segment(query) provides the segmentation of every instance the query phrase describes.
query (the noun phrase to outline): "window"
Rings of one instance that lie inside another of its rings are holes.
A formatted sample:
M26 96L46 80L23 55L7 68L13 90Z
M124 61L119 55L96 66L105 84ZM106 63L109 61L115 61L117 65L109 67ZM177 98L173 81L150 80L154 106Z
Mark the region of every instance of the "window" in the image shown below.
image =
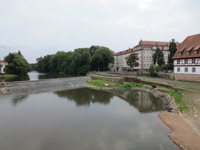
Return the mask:
M180 72L180 68L177 68L177 72Z
M145 55L145 50L144 53Z
M179 56L181 56L181 52L179 52Z
M192 72L196 72L196 68L192 68Z
M185 72L188 72L188 68L185 68Z
M147 66L148 68L148 63Z
M185 64L188 64L188 60L186 58L185 60Z
M151 50L150 53L151 55Z
M144 57L144 60L146 60L146 57Z
M147 53L148 55L148 50Z
M147 56L147 60L148 62L148 58Z
M180 60L177 60L177 64L180 64Z
M192 63L194 64L195 63L195 59L192 59Z
M197 51L195 49L194 54L197 54Z
M185 53L187 54L185 55L189 55L189 51Z
M146 67L146 65L144 63L144 67Z

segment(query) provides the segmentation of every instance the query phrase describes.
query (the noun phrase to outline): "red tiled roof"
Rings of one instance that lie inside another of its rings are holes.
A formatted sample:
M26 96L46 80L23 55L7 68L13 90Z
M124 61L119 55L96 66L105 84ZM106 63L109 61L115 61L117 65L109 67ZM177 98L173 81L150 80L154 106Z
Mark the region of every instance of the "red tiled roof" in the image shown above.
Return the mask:
M2 62L6 63L6 61L4 61L0 60L0 62Z
M191 47L190 47L185 51L191 51L193 47L192 45Z
M196 57L200 57L200 34L195 34L197 35L193 35L186 37L186 38L179 47L177 51L173 57L173 59L182 58L187 58ZM180 57L179 54L177 53L182 52L183 49L186 49L187 50L191 48L192 47L191 51L189 55L186 55L186 51L183 51L182 55ZM195 50L199 50L197 54L193 54L195 53L193 51ZM194 50L193 48L194 46Z
M133 52L133 48L129 48L129 49L118 52L113 54L115 56L119 55Z
M198 50L200 47L200 45L199 45L195 47L194 50Z
M171 43L169 42L155 41L141 41L143 42L140 44L144 45L155 45L162 46L166 46ZM177 42L176 41L176 45L178 46L182 43Z
M141 45L140 44L135 46L134 47L134 48L138 46L142 46L140 47L143 48L147 46L150 46L148 47L152 48L152 46L169 46L167 45L171 43L170 42L166 42L156 41L140 41ZM129 48L129 49L114 53L113 55L115 56L124 54L133 52L133 48ZM176 45L178 46L182 43L177 42L176 41Z

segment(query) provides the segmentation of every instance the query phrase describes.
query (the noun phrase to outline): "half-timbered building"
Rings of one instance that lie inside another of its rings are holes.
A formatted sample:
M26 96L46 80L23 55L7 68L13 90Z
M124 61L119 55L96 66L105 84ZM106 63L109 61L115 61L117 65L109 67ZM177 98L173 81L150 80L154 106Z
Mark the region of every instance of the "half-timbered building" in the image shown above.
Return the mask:
M195 34L197 35L188 36L182 43L179 47L173 58L174 65L174 69L175 77L176 79L194 81L200 81L200 34Z

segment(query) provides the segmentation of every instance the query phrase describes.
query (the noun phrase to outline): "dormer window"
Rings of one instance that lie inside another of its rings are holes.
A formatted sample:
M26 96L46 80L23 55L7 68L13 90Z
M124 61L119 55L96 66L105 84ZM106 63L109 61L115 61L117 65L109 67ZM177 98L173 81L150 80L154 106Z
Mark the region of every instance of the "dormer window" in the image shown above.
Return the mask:
M181 52L179 52L179 56L181 56Z
M194 54L197 54L197 50L196 51L195 49Z
M189 55L189 51L188 52L187 50L186 55Z

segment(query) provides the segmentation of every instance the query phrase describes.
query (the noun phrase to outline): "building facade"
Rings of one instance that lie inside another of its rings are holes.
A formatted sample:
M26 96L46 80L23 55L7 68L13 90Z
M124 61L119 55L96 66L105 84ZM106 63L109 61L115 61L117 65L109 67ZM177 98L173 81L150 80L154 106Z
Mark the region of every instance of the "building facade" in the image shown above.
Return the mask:
M168 60L169 50L168 52L170 42L149 41L141 41L143 40L139 41L138 45L137 45L132 48L130 48L126 50L115 53L114 54L114 58L115 60L114 65L114 69L118 68L129 67L126 63L126 57L127 57L133 52L138 53L138 55L139 61L138 59L139 66L134 68L136 70L143 71L147 71L149 68L152 63L153 65L153 57L152 57L158 47L159 48L162 50L163 50L165 63L166 65ZM179 47L180 43L176 42L177 48Z
M175 78L182 80L196 81L200 81L200 34L196 34L196 35L189 36L184 40L175 54L173 58L174 68Z
M7 64L7 62L5 61L0 60L0 73L4 74L4 72L5 74L4 69Z

